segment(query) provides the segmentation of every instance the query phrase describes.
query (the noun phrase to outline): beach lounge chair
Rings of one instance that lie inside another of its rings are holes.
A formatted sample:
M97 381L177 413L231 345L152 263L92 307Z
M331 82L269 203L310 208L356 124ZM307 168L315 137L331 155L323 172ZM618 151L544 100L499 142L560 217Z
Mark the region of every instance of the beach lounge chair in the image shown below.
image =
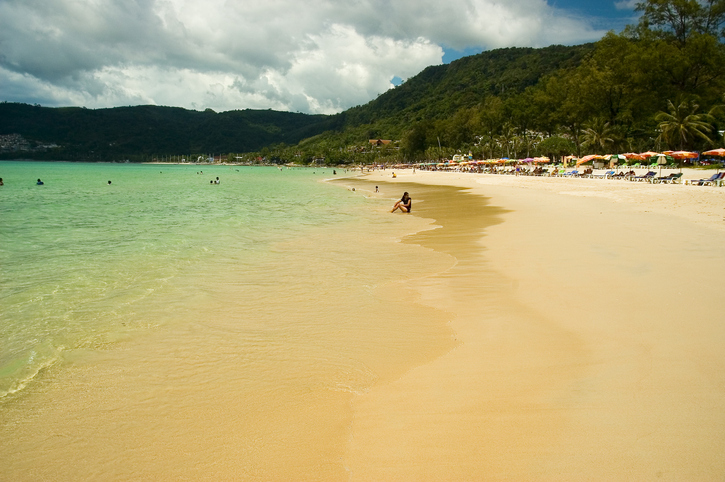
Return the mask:
M709 179L691 180L686 181L686 184L695 185L705 185L709 184L714 185L719 181L721 181L725 172L721 173L717 173L712 175Z
M719 174L719 176L714 179L709 179L705 181L702 185L708 185L717 186L715 185L721 186L723 183L724 178L725 180L725 172L723 172Z
M630 180L640 182L647 181L651 181L649 180L653 179L656 174L656 172L654 171L650 171L645 174L646 175L640 176L635 176L630 178Z
M602 174L592 174L590 177L594 178L605 179L609 178L615 175L615 171L611 170L609 170Z
M673 173L669 175L664 177L659 177L652 180L652 183L663 183L667 184L669 183L673 184L678 183L683 174L681 173Z
M564 172L563 176L574 177L578 177L579 175L579 174L578 170L574 170L570 172Z

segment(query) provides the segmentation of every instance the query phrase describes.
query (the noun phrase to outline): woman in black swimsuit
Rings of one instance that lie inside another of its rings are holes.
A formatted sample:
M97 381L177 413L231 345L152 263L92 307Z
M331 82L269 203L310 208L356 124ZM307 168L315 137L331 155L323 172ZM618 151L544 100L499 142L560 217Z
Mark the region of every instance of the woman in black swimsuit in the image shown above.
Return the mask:
M395 212L398 208L403 212L410 213L412 206L412 201L408 193L409 192L405 192L402 197L400 201L396 202L391 212Z

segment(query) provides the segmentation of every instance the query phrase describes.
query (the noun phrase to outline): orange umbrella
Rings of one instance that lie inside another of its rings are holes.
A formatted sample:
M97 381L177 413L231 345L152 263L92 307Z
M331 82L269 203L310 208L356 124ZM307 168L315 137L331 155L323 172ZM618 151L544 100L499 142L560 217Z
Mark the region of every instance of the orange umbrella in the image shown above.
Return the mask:
M625 156L628 159L643 160L646 158L644 154L630 153L625 153L621 155Z
M651 151L647 151L647 152L642 153L639 155L644 157L642 158L649 158L654 156L658 156L661 154L656 152Z
M581 158L576 162L577 167L578 166L584 163L591 161L595 159L605 160L607 159L606 157L601 155L594 154L592 155L588 155Z
M670 152L669 155L677 159L691 159L698 158L699 154L695 152L683 151L673 151L675 152Z
M716 156L721 157L725 157L725 149L721 148L717 148L719 149L715 149L708 151L703 152L702 154Z

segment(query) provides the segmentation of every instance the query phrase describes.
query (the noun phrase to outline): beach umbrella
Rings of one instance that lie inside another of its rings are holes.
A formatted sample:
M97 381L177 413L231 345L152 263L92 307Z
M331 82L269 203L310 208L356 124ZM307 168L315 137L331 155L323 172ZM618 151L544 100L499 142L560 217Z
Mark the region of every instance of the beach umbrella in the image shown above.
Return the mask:
M670 152L665 152L664 154L668 155L676 159L695 159L699 157L699 154L695 152L683 151L674 151Z
M592 161L596 159L603 160L604 160L608 159L604 156L596 154L591 154L593 155L588 155L581 158L576 162L576 166Z
M660 153L652 151L646 151L648 152L641 153L640 156L642 156L642 160L650 158L654 156L656 156L660 155Z
M661 178L661 170L663 165L667 164L667 156L663 154L657 157L657 162L659 166L659 175Z
M703 152L702 154L718 157L725 157L725 149L721 148L717 148L719 149L715 149L708 151ZM720 162L721 166L723 164L723 160L721 159L720 158ZM718 174L719 172L719 167L718 169Z
M578 157L576 156L571 155L567 156L564 156L562 159L563 164L566 168L566 166L569 162L578 160Z
M627 156L623 154L619 154L615 155L608 155L606 156L609 161L609 165L610 169L614 167L615 162L619 163L619 161L625 161L627 160Z
M524 159L521 162L529 163L534 162L534 159L532 158L528 157Z

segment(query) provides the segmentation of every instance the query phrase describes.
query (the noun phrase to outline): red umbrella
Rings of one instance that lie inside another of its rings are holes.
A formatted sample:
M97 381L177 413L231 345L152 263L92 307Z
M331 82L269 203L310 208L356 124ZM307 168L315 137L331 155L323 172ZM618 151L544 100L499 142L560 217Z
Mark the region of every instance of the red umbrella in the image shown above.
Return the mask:
M715 149L703 152L702 154L716 156L721 157L725 157L725 149L721 148L717 148L719 149Z

